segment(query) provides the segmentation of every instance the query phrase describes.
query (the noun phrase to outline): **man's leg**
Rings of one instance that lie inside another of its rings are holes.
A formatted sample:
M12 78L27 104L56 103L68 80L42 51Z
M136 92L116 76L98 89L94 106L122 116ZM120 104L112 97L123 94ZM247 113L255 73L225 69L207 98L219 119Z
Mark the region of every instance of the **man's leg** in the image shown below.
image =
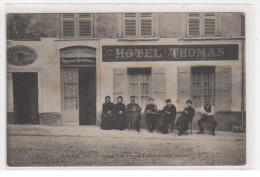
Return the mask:
M198 122L199 127L199 131L198 134L201 134L199 133L203 134L204 132L204 130L202 126L202 123L206 121L206 117L204 115Z
M217 126L217 122L215 118L212 116L210 117L211 123L211 132L214 137L215 135L215 130Z
M173 132L175 120L175 119L174 117L171 121L171 131Z

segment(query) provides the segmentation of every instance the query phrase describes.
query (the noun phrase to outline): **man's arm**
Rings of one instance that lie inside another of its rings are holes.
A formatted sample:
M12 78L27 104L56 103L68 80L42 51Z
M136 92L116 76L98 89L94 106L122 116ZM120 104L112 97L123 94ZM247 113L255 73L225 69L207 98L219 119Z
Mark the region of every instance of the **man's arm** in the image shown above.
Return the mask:
M211 108L211 112L207 114L210 116L213 116L215 112L214 106L212 104Z

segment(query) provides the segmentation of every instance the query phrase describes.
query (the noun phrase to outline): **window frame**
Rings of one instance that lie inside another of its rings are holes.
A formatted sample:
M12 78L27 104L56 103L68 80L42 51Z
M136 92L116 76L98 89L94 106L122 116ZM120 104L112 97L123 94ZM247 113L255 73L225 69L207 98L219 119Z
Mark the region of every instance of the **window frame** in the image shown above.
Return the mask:
M131 14L131 13L124 13L122 14L123 16L123 37L128 38L146 38L155 37L155 25L154 14L152 13L147 13L150 14L152 15L149 17L142 17L142 14L147 14L145 13L132 13L133 14L135 14L135 17L126 17L126 14ZM126 35L126 31L125 22L127 20L135 20L136 22L136 34L132 36L130 36ZM151 35L142 35L141 30L142 29L141 20L151 20Z
M205 99L206 97L210 96L211 98L211 104L213 105L215 104L216 94L216 68L211 66L203 66L201 67L191 67L191 92L190 92L192 100L195 98L193 97L200 97L200 104L202 105L196 106L193 107L198 108L204 105ZM212 93L211 94L205 93L205 83L210 83L212 84L211 89L212 89ZM200 94L194 94L193 89L193 84L200 84ZM198 81L194 81L193 78L196 72L194 69L200 69L199 75L199 79ZM211 81L207 81L205 80L205 76L208 72L209 73L211 73L213 77ZM213 70L210 72L209 71L209 70Z
M78 14L72 13L74 14L74 18L64 18L63 15L65 14L61 14L61 38L66 39L71 39L69 38L75 39L75 38L77 39L82 38L80 39L89 38L93 38L94 34L94 15L91 13L76 13ZM65 21L74 21L74 36L64 36L63 31L63 22ZM89 36L80 36L80 21L90 21L90 30L91 35ZM90 14L90 17L84 17L86 18L80 17L80 14Z
M132 96L130 92L130 84L133 83L137 84L137 99L135 100L141 107L146 105L148 102L147 103L143 105L142 102L142 97L147 97L149 100L149 97L152 97L152 69L150 68L144 68L149 70L148 74L147 74L149 78L149 82L142 82L141 77L142 73L140 71L141 68L127 68L127 84L126 91L128 99L131 95ZM130 80L131 74L130 74L128 69L136 69L137 82L130 82ZM148 84L149 90L149 95L142 95L142 84ZM136 96L135 94L134 96Z
M196 12L189 12L191 13L187 13L186 23L187 25L187 36L190 37L212 37L217 36L218 33L217 18L218 20L217 16L218 14L214 12L202 12L204 13ZM205 20L207 19L214 19L215 21L215 34L213 35L209 35L205 34ZM190 34L190 30L188 29L190 29L189 22L190 19L198 19L199 21L199 33L198 35L194 35ZM190 17L190 14L196 14L196 13L200 15L197 17ZM213 16L205 16L205 14L211 14L210 13L215 15Z

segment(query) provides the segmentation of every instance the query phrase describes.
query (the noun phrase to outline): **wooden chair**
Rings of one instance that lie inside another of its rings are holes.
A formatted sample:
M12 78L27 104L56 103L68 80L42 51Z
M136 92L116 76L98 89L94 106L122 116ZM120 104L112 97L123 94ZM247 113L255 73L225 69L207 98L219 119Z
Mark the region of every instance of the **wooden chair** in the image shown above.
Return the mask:
M209 136L211 134L212 124L213 123L206 121L208 122L203 122L202 124L204 132L206 129L209 131Z
M191 133L192 135L193 125L193 116L191 120L188 125L189 126L190 126Z

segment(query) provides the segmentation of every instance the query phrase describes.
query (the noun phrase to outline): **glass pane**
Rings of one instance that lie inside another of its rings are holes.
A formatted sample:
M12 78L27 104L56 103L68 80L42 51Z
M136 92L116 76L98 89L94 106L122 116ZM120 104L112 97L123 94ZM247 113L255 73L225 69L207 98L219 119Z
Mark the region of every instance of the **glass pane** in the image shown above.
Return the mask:
M136 83L130 83L130 89L129 87L130 91L129 94L130 92L130 96L138 96L138 84Z
M77 83L77 70L65 70L64 73L64 82L67 83Z
M64 84L64 96L67 97L77 97L77 84L72 84L68 83L70 84L66 83L68 84Z
M149 96L149 84L147 83L142 83L141 86L141 95L144 96Z
M64 101L64 106L65 110L76 110L77 108L77 98L65 98Z

